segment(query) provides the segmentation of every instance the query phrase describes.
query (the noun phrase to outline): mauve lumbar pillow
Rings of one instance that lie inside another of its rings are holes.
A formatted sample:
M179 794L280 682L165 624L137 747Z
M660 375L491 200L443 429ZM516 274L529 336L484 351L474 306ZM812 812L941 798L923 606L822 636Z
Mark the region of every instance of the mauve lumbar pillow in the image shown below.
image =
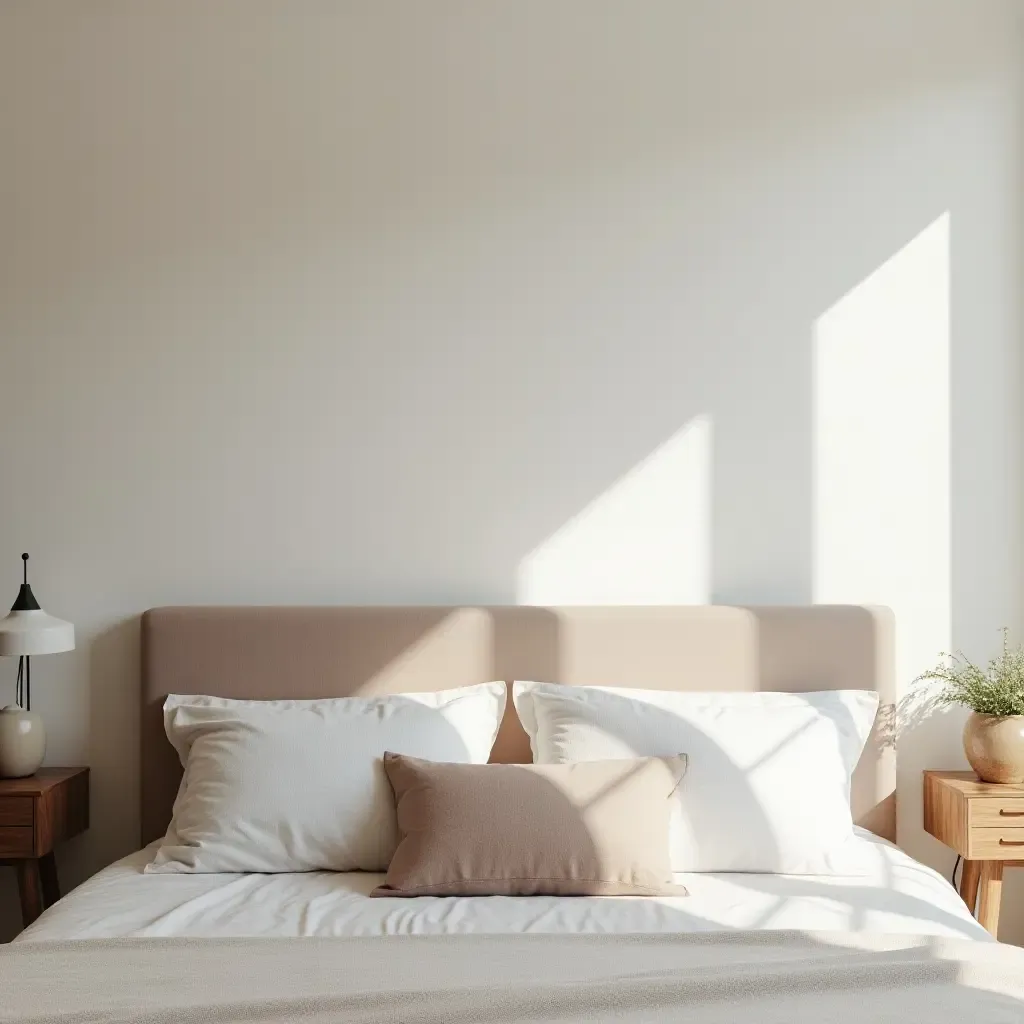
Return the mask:
M685 889L672 883L669 844L670 815L673 796L686 770L686 755L599 761L560 765L475 765L439 763L388 752L384 756L384 767L395 794L400 840L383 885L373 891L373 896L523 895L685 895Z

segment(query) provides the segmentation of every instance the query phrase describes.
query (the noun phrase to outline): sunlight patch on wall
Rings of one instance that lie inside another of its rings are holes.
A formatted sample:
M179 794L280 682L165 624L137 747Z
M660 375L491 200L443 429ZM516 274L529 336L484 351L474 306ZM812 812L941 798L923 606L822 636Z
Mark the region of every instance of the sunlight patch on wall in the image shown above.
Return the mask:
M525 604L707 604L710 592L712 427L710 418L701 415L693 420L524 559L519 569L519 601Z
M817 603L879 603L892 607L897 619L897 679L903 687L949 647L951 626L950 425L950 217L946 212L823 315L815 328L815 545L814 598Z

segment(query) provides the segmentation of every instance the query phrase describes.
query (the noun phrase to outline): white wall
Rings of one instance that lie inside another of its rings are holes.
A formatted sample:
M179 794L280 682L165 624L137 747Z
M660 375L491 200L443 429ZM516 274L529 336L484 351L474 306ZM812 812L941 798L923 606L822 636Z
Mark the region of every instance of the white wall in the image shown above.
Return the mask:
M274 3L270 0L9 0L0 10L0 573L13 600L21 550L32 551L36 591L51 611L76 621L79 650L37 665L36 703L48 722L51 761L94 766L93 829L60 858L69 882L132 848L136 836L138 612L168 602L463 602L537 600L889 601L901 615L901 673L908 680L947 642L987 656L1001 624L1019 624L1019 400L1022 54L1017 4L1009 0L479 0ZM911 852L947 870L952 858L920 831L920 769L961 765L957 714L911 726L901 744L901 837ZM1024 889L1011 881L1003 936L1024 941ZM5 700L13 689L13 666L0 666Z

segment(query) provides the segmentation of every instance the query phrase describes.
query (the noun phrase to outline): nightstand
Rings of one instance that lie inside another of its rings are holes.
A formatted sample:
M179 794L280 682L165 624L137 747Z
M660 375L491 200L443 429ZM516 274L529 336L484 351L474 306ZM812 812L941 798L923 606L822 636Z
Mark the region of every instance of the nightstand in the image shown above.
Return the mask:
M1024 867L1024 785L982 783L972 771L925 771L924 776L924 826L925 830L964 857L960 894L973 913L978 902L977 919L992 934L997 936L1003 873L1005 867Z
M0 863L16 867L23 922L26 927L37 919L45 908L61 898L53 850L56 844L85 830L89 823L89 768L41 768L34 776L17 779L0 779Z

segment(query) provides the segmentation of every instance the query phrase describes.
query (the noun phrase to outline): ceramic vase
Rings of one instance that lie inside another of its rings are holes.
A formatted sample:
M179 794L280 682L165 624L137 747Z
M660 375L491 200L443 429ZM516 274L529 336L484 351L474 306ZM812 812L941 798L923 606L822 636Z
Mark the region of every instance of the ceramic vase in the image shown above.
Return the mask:
M0 710L0 778L16 778L30 776L41 766L45 752L45 733L41 717L37 713L23 710L19 705L10 705Z
M964 729L963 740L966 757L971 766L982 781L1003 784L1024 784L1024 715L1004 716L985 715L974 712L968 719Z

